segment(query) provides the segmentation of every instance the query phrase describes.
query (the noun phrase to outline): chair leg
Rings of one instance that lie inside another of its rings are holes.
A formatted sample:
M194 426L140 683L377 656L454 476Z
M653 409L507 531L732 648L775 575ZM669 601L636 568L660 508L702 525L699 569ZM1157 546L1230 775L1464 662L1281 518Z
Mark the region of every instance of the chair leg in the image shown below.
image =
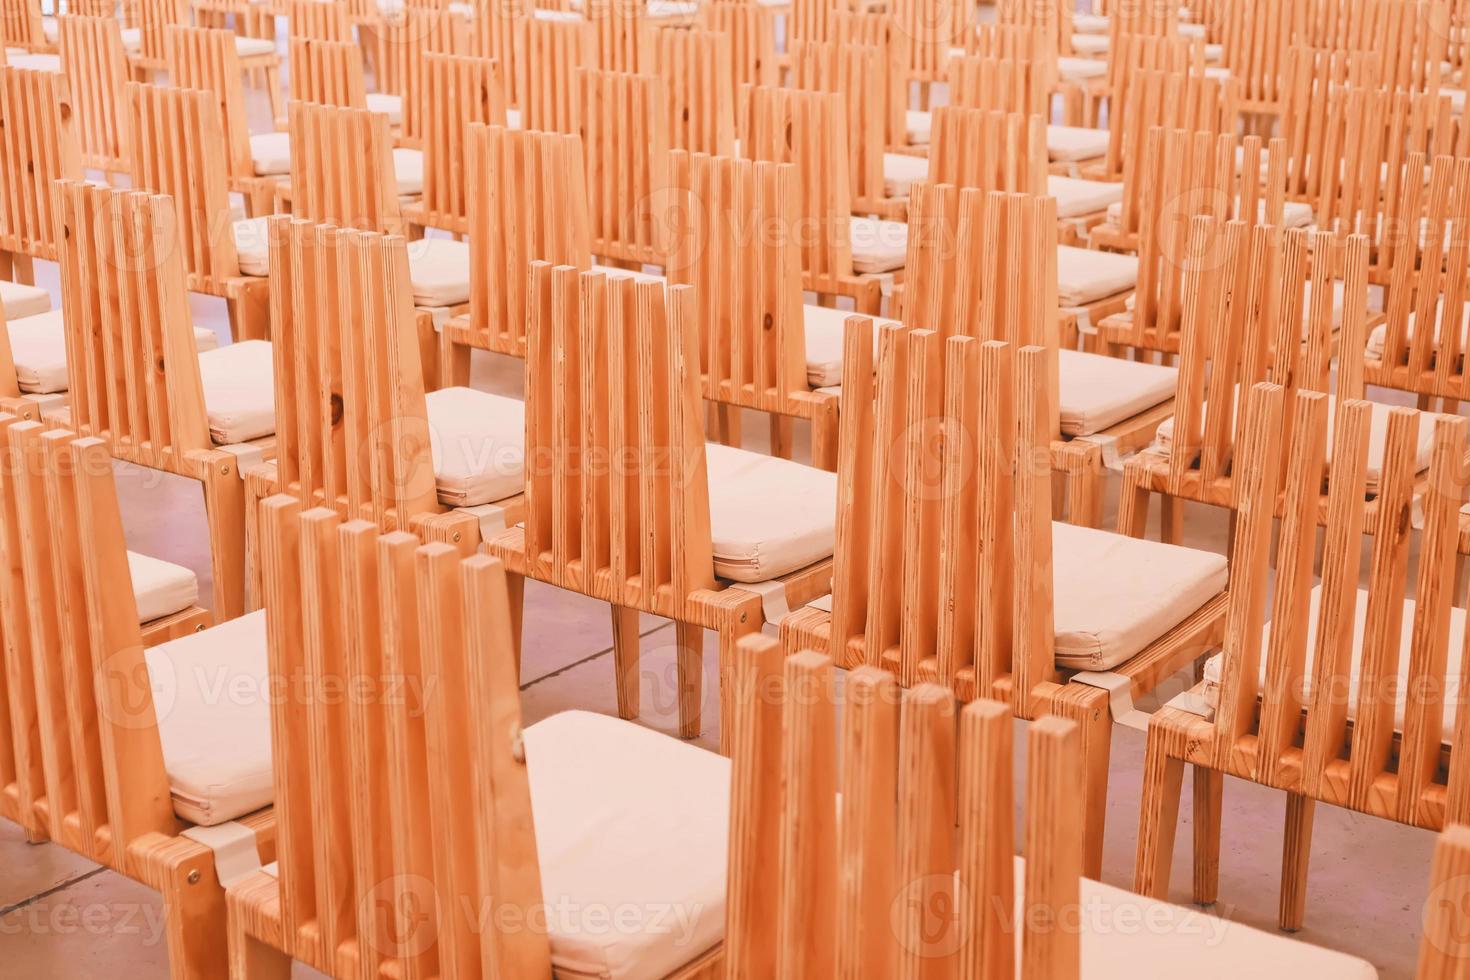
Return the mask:
M716 439L723 445L739 448L741 444L741 409L737 406L721 402L712 403L715 416Z
M836 400L826 404L812 416L812 466L835 473L837 467L840 424Z
M206 465L202 474L206 513L210 537L215 619L219 623L238 617L245 612L245 483L239 475L234 458L226 454L219 454Z
M1303 925L1311 840L1316 800L1300 794L1288 793L1286 803L1285 837L1283 846L1282 875L1279 915L1279 925L1283 931L1297 932Z
M1146 483L1146 477L1139 467L1133 465L1125 466L1118 507L1117 528L1118 533L1137 538L1144 538L1147 529L1150 493Z
M525 576L508 572L507 577L507 588L510 611L512 640L515 657L517 678L519 678L522 659L524 612Z
M1061 687L1051 706L1053 712L1077 723L1081 737L1081 752L1086 780L1083 807L1083 874L1096 880L1101 878L1105 837L1112 724L1108 695L1102 690L1079 684L1066 684Z
M214 980L226 974L229 968L227 934L228 930L225 892L215 875L212 851L202 850L178 860L165 869L161 881L171 980Z
M423 310L415 310L414 315L419 344L421 375L425 392L435 391L442 387L440 376L440 333L435 328L432 314Z
M676 632L679 736L685 740L697 738L701 732L702 720L701 716L703 668L703 641L704 631L699 625L675 622Z
M233 340L237 342L244 340L267 340L270 336L269 286L264 279L258 284L252 283L237 296L226 298Z
M1170 754L1166 745L1167 735L1151 725L1148 737L1144 766L1134 885L1134 892L1162 900L1167 898L1182 785L1184 762Z
M1176 544L1182 543L1183 533L1184 501L1165 492L1161 497L1161 516L1160 539L1163 543Z
M1217 770L1195 764L1192 770L1194 840L1193 845L1193 901L1205 907L1217 901L1221 844L1221 818L1224 776Z
M640 653L639 612L636 608L612 605L613 649L617 703L619 717L629 720L637 718L640 712L639 665Z
M469 383L471 360L471 347L456 342L449 337L447 332L438 333L440 370L440 382L446 387L466 387Z
M791 459L794 449L794 419L790 416L777 413L770 413L770 435L771 455L784 459Z

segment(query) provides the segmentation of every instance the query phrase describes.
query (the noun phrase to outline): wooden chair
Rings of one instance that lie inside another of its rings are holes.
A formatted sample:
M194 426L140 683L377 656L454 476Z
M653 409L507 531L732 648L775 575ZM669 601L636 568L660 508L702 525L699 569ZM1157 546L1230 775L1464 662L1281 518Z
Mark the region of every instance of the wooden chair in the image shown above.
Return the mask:
M709 29L726 34L730 40L733 91L738 91L742 85L777 85L777 57L775 46L775 13L755 3L738 0L710 4L705 11Z
M1450 5L1442 0L1318 0L1305 11L1301 32L1296 35L1294 42L1308 47L1335 51L1371 53L1378 64L1381 84L1390 89L1437 94L1442 84L1442 65L1448 54Z
M0 47L7 48L15 47L30 52L50 52L54 47L45 37L41 6L28 0L6 0L0 8Z
M57 210L50 186L57 179L81 179L83 163L73 124L71 96L64 76L56 73L0 66L0 125L5 137L0 143L0 169L10 177L0 183L0 276L24 284L34 284L33 259L56 262L59 254Z
M714 403L720 442L736 447L741 444L740 409L770 413L771 454L789 459L793 450L793 419L807 419L812 425L812 464L827 471L837 469L837 395L828 389L842 378L813 377L813 369L825 373L841 355L842 315L802 306L796 171L794 166L676 153L671 156L671 182L686 223L670 244L669 281L693 286L698 322L703 326L701 367L704 397ZM808 329L818 331L816 349L808 344Z
M166 70L168 63L168 34L170 27L191 27L188 5L183 0L136 0L134 7L136 14L135 26L139 33L140 42L138 50L128 55L134 75L138 80L147 81L152 74ZM284 114L284 95L280 82L280 57L272 40L235 34L232 38L239 67L244 74L260 75L264 82L273 118L282 118Z
M84 166L111 174L129 173L129 157L127 117L120 100L129 75L120 25L115 18L67 15L58 18L59 36L58 42L77 120L77 138Z
M1287 51L1293 35L1293 26L1266 0L1220 0L1220 18L1219 35L1223 49L1223 65L1240 84L1240 109L1249 125L1264 127L1275 117L1282 113L1286 94L1283 87L1283 78L1287 64ZM1294 9L1293 16L1300 16L1305 12L1303 7Z
M577 100L580 87L578 71L596 66L595 40L590 23L579 20L545 20L535 17L519 18L516 23L515 104L519 110L522 129L573 133L578 120Z
M252 267L248 275L242 270L224 160L224 133L215 96L205 91L129 83L124 94L127 132L138 134L132 145L128 169L137 188L172 197L178 245L184 256L188 290L227 299L234 340L263 340L269 337L269 282L262 267ZM242 226L247 234L260 226L252 221Z
M434 53L423 55L418 108L415 113L422 131L423 189L420 200L403 206L403 214L412 225L442 229L462 236L469 231L470 195L479 189L466 179L469 127L477 124L503 126L506 121L505 94L499 64L492 59Z
M1085 866L1095 876L1101 864L1111 721L1137 722L1127 705L1218 644L1224 622L1226 565L1221 556L1161 546L1149 554L1114 552L1108 567L1124 562L1157 582L1147 588L1157 616L1133 605L1126 611L1106 594L1115 589L1088 554L1119 547L1120 537L1101 531L1052 522L1051 448L1056 431L1057 351L1029 346L1017 356L1006 343L983 341L952 320L945 331L887 325L879 331L876 366L871 325L855 321L848 329L844 374L837 541L830 614L812 607L795 612L780 624L786 651L822 650L843 667L876 666L893 671L902 687L932 681L950 687L962 701L991 697L1007 702L1019 718L1058 714L1079 722L1086 776L1080 780ZM985 308L996 311L1024 301L1025 289L991 292ZM1097 624L1111 615L1120 615L1107 642ZM1135 595L1145 587L1130 574L1127 589Z
M178 222L171 199L62 181L56 185L57 227L63 246L61 266L71 405L67 425L80 434L104 439L118 458L201 482L208 519L215 612L224 621L244 612L244 495L235 455L226 446L251 445L268 453L274 428L268 379L262 391L260 375L270 357L268 343L240 342L200 355L197 351L187 300L188 283L183 252L176 241Z
M644 43L649 47L642 58L648 72L663 79L668 105L667 131L670 147L690 152L724 156L734 156L734 88L732 84L731 38L725 33L694 30L657 29L646 32Z
M751 88L744 93L745 104L739 115L743 128L741 154L749 159L797 164L801 175L800 217L810 233L803 236L803 288L817 293L821 302L834 304L837 296L851 296L859 313L880 313L885 276L900 280L907 235L902 223L870 218L854 218L844 104L838 94L785 89Z
M1044 119L1049 116L1052 82L1045 65L1040 62L979 56L951 58L948 69L952 106L1037 115Z
M1152 35L1122 34L1117 38L1109 58L1105 89L1108 111L1108 147L1104 159L1078 169L1084 175L1116 180L1123 179L1125 140L1147 130L1128 125L1128 114L1133 104L1129 90L1134 76L1142 71L1161 71L1167 76L1204 78L1203 44L1184 38L1169 38ZM1194 99L1186 98L1181 101L1186 106L1196 104Z
M110 455L104 442L0 413L0 444L7 450L0 471L0 552L5 572L0 583L0 621L7 669L0 681L9 724L0 724L0 815L19 822L33 841L49 840L161 892L171 978L219 977L226 970L224 893L210 842L222 834L247 840L264 861L273 858L274 823L271 817L263 626L259 619L236 619L211 628L211 615L196 605L197 583L187 569L126 551ZM226 684L233 695L223 699L211 684Z
M522 728L508 571L500 560L401 532L382 534L376 525L281 496L264 504L272 677L330 680L343 676L368 695L342 703L303 698L275 702L272 719L279 844L276 866L241 879L228 892L232 978L288 978L293 958L332 976L549 976L600 957L640 975L692 980L723 975L719 912L723 893L723 793L730 771L724 759L625 722L572 710ZM615 900L617 894L657 894L694 911L686 943L661 941L649 927L611 942L587 920L550 911ZM575 837L595 825L606 848L576 854ZM570 819L572 796L600 783L604 787ZM498 909L483 925L457 909Z
M427 130L433 123L436 94L444 80L439 70L431 70L426 60L433 54L477 58L482 56L477 43L477 35L469 11L411 7L403 10L400 16L385 25L392 69L391 78L378 80L378 90L397 96L400 108L399 145L427 150ZM495 67L503 103L508 83L502 65L497 62ZM493 55L485 58L494 63Z
M582 142L578 136L470 124L467 137L467 186L481 190L470 198L469 237L472 276L468 313L451 318L442 326L443 377L447 384L468 385L470 349L475 348L525 358L528 318L527 278L518 272L530 261L537 260L590 269L592 254Z
M315 39L344 42L353 40L351 7L347 4L324 3L319 0L288 0L288 39Z
M1371 405L1343 398L1333 408L1323 394L1261 384L1250 390L1239 457L1236 530L1231 561L1233 586L1223 651L1207 668L1203 694L1214 703L1213 717L1166 708L1152 716L1147 747L1134 888L1145 895L1162 895L1168 886L1171 846L1183 766L1193 764L1197 814L1196 856L1195 900L1212 903L1218 882L1220 791L1226 773L1287 793L1279 924L1292 931L1302 926L1313 812L1318 800L1353 811L1434 830L1463 819L1467 786L1464 760L1450 748L1469 719L1457 712L1451 725L1445 709L1456 702L1464 670L1451 658L1461 645L1463 621L1453 610L1459 510L1465 501L1465 421L1455 418L1425 419L1409 408L1390 411L1381 474L1375 491L1369 484ZM1413 601L1406 599L1410 514L1421 491L1417 470L1422 425L1432 425L1430 477L1421 494L1425 521ZM1322 584L1313 587L1324 473L1329 457L1331 472L1321 556ZM1265 623L1273 518L1281 516L1269 626ZM1363 570L1361 536L1372 534L1371 557ZM1371 492L1377 493L1377 510L1366 514L1361 502Z
M1464 912L1459 900L1464 890L1464 876L1470 854L1470 831L1462 824L1450 824L1439 834L1435 847L1430 880L1430 889L1425 905L1425 925L1420 944L1418 975L1426 980L1451 980L1463 974L1467 966L1467 952L1463 942Z
M636 717L639 701L638 612L668 617L676 622L680 736L699 734L704 628L719 633L721 732L730 724L725 677L737 638L778 617L783 600L797 606L826 592L830 581L830 522L835 511L835 476L788 461L705 443L701 422L698 331L691 288L661 284L536 263L532 265L527 370L526 458L581 462L529 467L524 525L486 539L487 551L505 561L508 571L607 601L613 606L614 658L620 716Z
M923 156L922 149L910 146L907 112L909 83L905 71L906 39L896 18L886 13L838 13L833 24L833 38L838 47L865 46L879 48L885 59L884 77L886 94L884 137L886 150Z

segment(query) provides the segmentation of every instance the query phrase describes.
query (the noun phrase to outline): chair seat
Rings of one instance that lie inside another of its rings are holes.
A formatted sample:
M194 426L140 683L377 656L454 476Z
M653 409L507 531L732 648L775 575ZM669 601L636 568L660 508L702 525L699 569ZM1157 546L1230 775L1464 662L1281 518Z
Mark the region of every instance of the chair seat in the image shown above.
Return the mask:
M1110 25L1109 16L1097 14L1073 13L1072 26L1074 32L1081 34L1108 34Z
M0 304L7 322L49 311L52 307L51 297L48 291L38 286L0 280Z
M1369 491L1376 491L1381 476L1386 445L1390 414L1395 406L1371 401L1369 435L1366 468L1366 481ZM1427 469L1432 455L1434 414L1427 414L1420 420L1415 463L1417 473ZM1335 395L1328 395L1326 431L1327 440L1325 460L1330 470L1333 451L1332 437L1336 413ZM1166 454L1171 450L1174 418L1165 421L1157 431L1154 449Z
M908 143L912 145L923 145L929 143L932 126L932 116L930 112L922 110L906 110L905 117L906 138Z
M1104 77L1108 69L1106 62L1098 59L1078 57L1064 57L1057 58L1057 64L1059 75L1062 80L1072 82L1089 80Z
M1058 301L1062 307L1079 307L1132 288L1136 285L1138 276L1138 257L1069 246L1059 246L1057 252Z
M392 161L396 183L396 192L401 197L422 194L424 186L424 158L422 150L406 147L397 147L392 150Z
M1122 201L1123 193L1122 183L1089 180L1052 175L1047 176L1046 194L1056 198L1057 218L1072 218L1106 211L1109 206Z
M238 57L256 57L275 53L276 49L273 41L265 38L246 37L237 35L234 40Z
M191 823L208 826L234 819L271 804L273 796L268 655L264 611L257 611L145 651L163 757L176 814Z
M146 623L180 612L196 604L199 596L197 576L188 568L152 557L128 551L127 555L139 622Z
M1053 527L1053 573L1056 661L1059 666L1079 670L1109 670L1128 660L1177 626L1227 587L1227 560L1221 555L1055 521Z
M470 294L470 248L468 243L448 238L424 238L408 242L407 248L410 282L415 305L425 307L450 307L468 302Z
M242 275L263 277L269 275L269 239L267 225L270 216L259 216L233 221L233 230L237 253L237 260Z
M1367 345L1367 353L1370 358L1381 359L1387 342L1388 323L1380 323L1370 333ZM1460 326L1459 348L1463 355L1468 335L1470 337L1470 304L1463 308ZM1437 345L1441 337L1444 314L1443 309L1443 296L1436 301L1433 338ZM1414 336L1416 312L1411 309L1406 317L1404 338L1406 343L1411 342Z
M1074 53L1079 56L1089 56L1094 57L1107 54L1110 46L1110 39L1107 33L1074 33L1071 39Z
M1110 132L1093 128L1049 124L1046 128L1046 144L1049 160L1061 162L1074 162L1102 157L1107 153Z
M42 52L27 52L19 54L8 54L6 60L8 66L14 68L53 72L59 72L63 71L59 54Z
M765 582L832 556L834 547L836 503L836 474L776 457L712 443L707 446L707 466L715 575L736 582Z
M252 340L235 343L201 354L198 361L204 400L212 441L219 445L233 445L247 442L273 434L275 430L272 344L267 341Z
M928 158L905 154L885 153L883 159L884 189L887 196L893 198L907 197L912 183L927 179L928 173Z
M390 126L398 126L402 124L403 112L403 104L401 96L389 93L374 92L366 94L366 106L370 111L387 116Z
M1442 737L1446 741L1453 739L1455 710L1460 697L1460 673L1466 626L1466 610L1459 606L1450 606L1443 700ZM1405 598L1399 642L1398 682L1393 688L1395 703L1394 725L1401 732L1405 724L1407 699L1412 690L1409 685L1410 649L1414 629L1415 603L1412 598ZM1368 590L1360 589L1356 592L1351 660L1346 707L1349 721L1355 717L1360 687L1362 648L1367 626ZM1311 677L1316 650L1322 585L1317 584L1311 593L1306 634L1306 650L1301 693L1303 698L1309 698L1312 690ZM1222 679L1223 655L1218 654L1207 661L1204 673L1206 683L1217 689ZM1267 675L1266 652L1269 648L1269 624L1263 632L1263 643L1260 661L1260 678L1263 686Z
M804 304L803 309L807 379L810 386L816 389L842 385L844 344L846 320L855 314L848 311ZM874 326L874 341L876 350L878 328L885 324L894 324L898 321L875 317Z
M253 134L248 138L253 171L258 176L284 175L290 172L290 145L288 132L269 132Z
M1174 397L1178 371L1173 367L1150 364L1063 348L1059 352L1059 414L1062 433L1071 437L1093 435Z
M8 325L12 357L19 389L28 394L50 394L68 391L69 382L63 310L56 309L11 321ZM196 326L194 330L197 349L202 352L212 350L219 344L212 330Z
M894 271L904 266L907 250L907 227L906 223L865 217L853 217L850 224L850 238L854 271L861 274L874 274Z
M728 759L630 722L585 711L566 711L526 727L523 734L543 901L548 912L549 943L554 977L581 980L640 980L671 975L719 944L724 932L731 767ZM639 918L614 928L589 914L601 910L642 910Z
M523 401L464 387L451 387L426 393L426 406L431 438L431 452L440 502L453 507L473 506L505 499L523 492L525 483L524 462L525 417Z

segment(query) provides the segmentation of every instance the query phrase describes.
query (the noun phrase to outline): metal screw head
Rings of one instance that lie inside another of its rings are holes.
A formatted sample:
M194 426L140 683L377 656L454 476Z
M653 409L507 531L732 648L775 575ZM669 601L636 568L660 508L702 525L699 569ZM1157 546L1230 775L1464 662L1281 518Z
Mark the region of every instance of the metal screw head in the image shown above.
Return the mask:
M201 874L199 870L196 869L189 872L186 880L191 885L197 884L201 879Z

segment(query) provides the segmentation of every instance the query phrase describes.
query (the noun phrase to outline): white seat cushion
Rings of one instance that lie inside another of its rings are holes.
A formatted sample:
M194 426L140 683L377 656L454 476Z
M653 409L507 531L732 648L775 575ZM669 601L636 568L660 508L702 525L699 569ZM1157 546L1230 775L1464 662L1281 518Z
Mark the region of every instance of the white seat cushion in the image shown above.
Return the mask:
M807 377L809 385L814 388L838 386L842 384L844 342L846 320L855 314L848 311L805 304L803 311ZM875 351L878 338L878 329L885 324L893 324L898 321L876 318L874 324Z
M1105 211L1111 204L1122 201L1123 187L1121 182L1116 183L1048 175L1046 193L1056 199L1057 213L1058 218L1073 218Z
M506 128L514 130L523 128L523 117L520 109L513 107L506 107Z
M391 126L397 126L402 124L403 109L402 97L398 95L389 93L374 92L366 94L366 108L375 113L386 115Z
M835 535L836 474L791 461L718 444L707 445L707 465L715 575L738 582L764 582L832 556Z
M215 825L244 815L272 803L273 796L268 659L264 611L258 611L145 650L164 762L177 815L199 825Z
M1088 80L1103 77L1107 72L1107 63L1101 60L1089 58L1069 57L1058 57L1057 62L1058 72L1062 79L1068 81L1077 81Z
M1460 669L1466 625L1466 609L1451 605L1443 698L1442 737L1447 741L1453 737L1455 712L1460 690ZM1399 641L1398 683L1392 689L1395 700L1394 725L1401 732L1405 723L1409 683L1410 651L1414 628L1415 600L1405 597ZM1359 588L1356 592L1351 660L1347 698L1347 718L1355 719L1360 687L1363 642L1366 632L1369 592ZM1311 697L1312 673L1316 650L1322 586L1319 582L1311 591L1306 635L1306 651L1301 690L1303 700ZM1223 654L1218 654L1207 661L1204 676L1206 683L1218 686L1222 680ZM1268 671L1267 654L1270 641L1269 622L1263 632L1259 669L1263 688Z
M252 340L239 342L200 354L198 361L205 405L212 440L218 445L235 445L270 435L275 431L272 345L267 341Z
M1092 435L1168 400L1174 395L1177 378L1176 368L1065 349L1059 350L1059 408L1061 431L1068 436Z
M890 272L902 268L906 259L907 243L907 227L905 223L865 217L853 217L850 224L851 247L854 271L861 274Z
M467 242L446 238L425 238L407 243L409 275L415 305L429 307L448 307L468 302L470 293L470 248Z
M1108 34L1110 21L1106 15L1079 13L1074 13L1072 23L1073 30L1078 33L1085 34Z
M1367 345L1367 352L1370 357L1381 359L1386 345L1388 328L1388 323L1380 323L1370 333ZM1460 328L1460 351L1464 351L1467 335L1470 330L1470 305L1463 307ZM1442 322L1444 318L1443 305L1443 295L1436 302L1434 318L1434 340L1436 344L1440 340ZM1404 335L1405 343L1411 342L1414 336L1416 312L1411 309L1406 318Z
M1056 663L1060 666L1080 670L1109 670L1131 658L1191 615L1226 588L1228 566L1224 556L1100 530L1053 522L1053 567Z
M1081 56L1099 56L1107 53L1110 45L1110 37L1104 33L1073 33L1072 38L1072 46L1075 54Z
M1366 480L1369 490L1376 490L1381 476L1386 447L1390 413L1395 406L1371 401L1369 435L1366 469ZM1416 472L1427 469L1431 458L1435 415L1430 414L1421 419L1416 450ZM1335 396L1328 395L1326 431L1327 441L1325 458L1330 470L1333 451L1333 432L1336 414ZM1155 446L1160 452L1167 453L1172 448L1173 418L1165 421L1157 430Z
M396 192L401 197L422 194L424 185L424 158L421 150L405 147L397 147L392 150L392 162L396 183Z
M1207 63L1215 63L1223 60L1223 44L1219 43L1206 43L1204 46L1204 58Z
M472 506L504 499L523 492L525 483L524 466L525 415L523 401L464 387L452 387L426 393L432 457L440 501L451 506Z
M1134 287L1138 276L1138 257L1069 246L1058 246L1058 301L1063 308L1083 306Z
M43 39L50 44L57 44L59 41L59 22L55 16L47 15L41 17L41 26Z
M543 900L546 905L553 974L560 979L634 980L671 975L718 944L724 932L731 763L723 757L627 721L583 711L567 711L528 726L523 734ZM607 920L592 915L600 910L640 910L632 920Z
M142 45L141 29L125 27L120 30L121 40L125 53L134 54L141 51Z
M52 53L37 53L30 52L7 56L8 67L51 72L62 72L60 55Z
M12 357L20 390L29 394L52 394L68 390L69 384L63 311L56 309L12 321L8 325ZM194 330L197 350L212 350L219 344L213 331L196 326Z
M198 584L196 575L188 568L148 556L129 551L127 555L139 621L145 623L177 613L196 604L198 600Z
M267 276L269 272L269 239L267 225L269 216L260 216L234 221L233 226L239 268L242 275L259 276Z
M288 174L290 170L290 141L288 132L266 132L249 136L249 145L253 171L256 176L281 175Z
M52 306L50 293L41 287L8 281L0 280L0 302L7 322L49 311Z
M922 110L906 110L905 115L906 136L908 144L921 145L929 143L932 126L932 117L930 112Z
M912 183L924 180L928 175L928 158L905 154L885 153L883 159L884 188L886 196L897 198L906 197Z
M235 42L238 57L248 57L272 54L275 50L274 42L269 39L240 36L236 35Z
M1183 37L1204 40L1207 36L1207 28L1205 24L1189 23L1185 22L1177 25L1178 34Z
M1046 130L1046 143L1049 159L1054 161L1073 162L1097 158L1106 155L1109 141L1109 131L1091 128L1057 125L1047 125Z
M687 19L696 16L699 11L699 4L690 0L649 0L646 7L647 16L652 19Z

